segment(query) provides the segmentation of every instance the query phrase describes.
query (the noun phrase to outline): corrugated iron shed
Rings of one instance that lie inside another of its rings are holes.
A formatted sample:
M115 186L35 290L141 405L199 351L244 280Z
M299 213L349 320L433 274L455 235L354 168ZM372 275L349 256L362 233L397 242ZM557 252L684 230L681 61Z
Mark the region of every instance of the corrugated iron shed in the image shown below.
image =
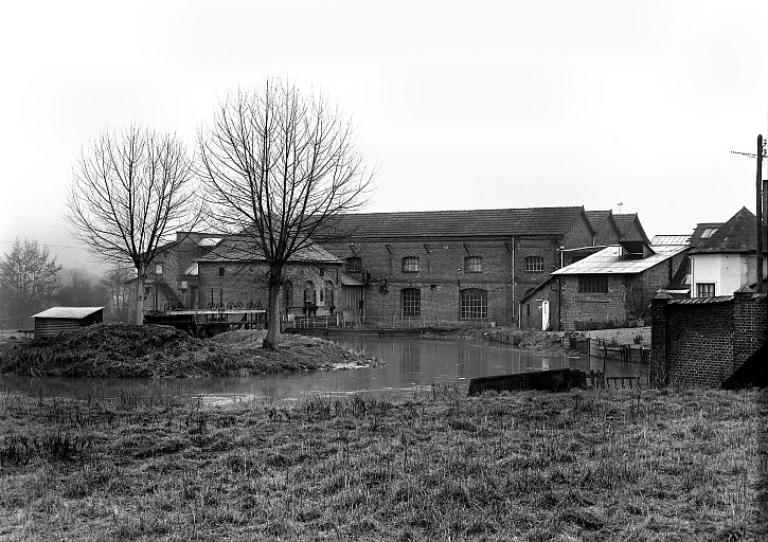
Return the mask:
M656 254L640 259L622 259L622 248L618 246L611 246L561 269L554 271L553 275L607 274L637 274L653 267L686 250L685 246L655 246L651 247Z

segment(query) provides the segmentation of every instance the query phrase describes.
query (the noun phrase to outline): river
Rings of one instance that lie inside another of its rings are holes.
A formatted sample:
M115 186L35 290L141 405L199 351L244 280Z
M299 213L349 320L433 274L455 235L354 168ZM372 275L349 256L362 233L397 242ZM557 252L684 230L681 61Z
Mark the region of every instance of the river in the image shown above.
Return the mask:
M366 393L385 394L431 389L432 384L454 384L462 391L466 391L470 379L475 377L562 368L603 371L603 360L559 353L539 353L491 343L460 340L430 339L406 336L378 336L374 334L346 334L332 338L341 344L382 360L385 364L370 368L275 375L271 376L191 379L96 379L0 377L0 391L21 391L34 396L117 397L128 395L149 396L199 396L214 402L256 397L274 399L295 399L314 394L338 396ZM607 361L606 372L608 376L640 376L647 373L647 365Z

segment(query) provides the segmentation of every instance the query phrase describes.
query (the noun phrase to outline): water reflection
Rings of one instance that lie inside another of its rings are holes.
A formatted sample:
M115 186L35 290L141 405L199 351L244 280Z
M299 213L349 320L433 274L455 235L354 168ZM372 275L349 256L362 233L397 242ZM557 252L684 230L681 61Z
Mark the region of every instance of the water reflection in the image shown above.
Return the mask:
M474 377L570 367L586 371L603 371L603 361L596 358L572 357L558 353L536 353L493 344L453 340L424 339L412 337L382 337L361 334L338 336L333 340L387 362L376 368L244 378L180 379L145 380L141 379L79 379L0 377L0 391L22 391L34 396L117 397L128 395L153 396L204 396L209 400L260 397L274 399L293 399L312 394L345 395L361 393L385 394L431 388L432 383L458 383L460 389L466 390L469 380ZM648 367L637 363L624 363L609 361L606 366L607 376L642 376Z

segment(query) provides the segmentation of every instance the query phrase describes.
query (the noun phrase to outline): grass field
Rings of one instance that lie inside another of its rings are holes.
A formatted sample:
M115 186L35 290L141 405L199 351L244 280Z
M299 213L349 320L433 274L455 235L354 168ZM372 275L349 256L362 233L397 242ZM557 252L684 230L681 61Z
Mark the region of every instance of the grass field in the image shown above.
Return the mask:
M130 397L109 401L75 401L7 395L0 397L0 540L407 540L765 540L768 534L763 508L766 496L766 398L762 393L695 390L576 391L568 394L525 393L468 399L448 387L408 398L388 400L357 397L344 400L314 397L293 404L254 402L207 408L198 403Z

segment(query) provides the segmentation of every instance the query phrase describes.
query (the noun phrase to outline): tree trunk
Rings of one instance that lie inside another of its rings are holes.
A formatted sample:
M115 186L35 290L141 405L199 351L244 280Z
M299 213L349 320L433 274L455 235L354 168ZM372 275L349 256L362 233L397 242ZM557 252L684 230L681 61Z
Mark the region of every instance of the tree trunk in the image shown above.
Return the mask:
M268 328L266 337L263 343L264 347L274 350L278 349L281 334L280 329L281 324L280 319L280 291L282 280L282 272L283 270L281 266L274 266L270 268L268 280L268 305L267 322Z
M136 322L139 326L143 324L144 293L144 279L143 272L139 270L137 277L137 283L136 306Z

